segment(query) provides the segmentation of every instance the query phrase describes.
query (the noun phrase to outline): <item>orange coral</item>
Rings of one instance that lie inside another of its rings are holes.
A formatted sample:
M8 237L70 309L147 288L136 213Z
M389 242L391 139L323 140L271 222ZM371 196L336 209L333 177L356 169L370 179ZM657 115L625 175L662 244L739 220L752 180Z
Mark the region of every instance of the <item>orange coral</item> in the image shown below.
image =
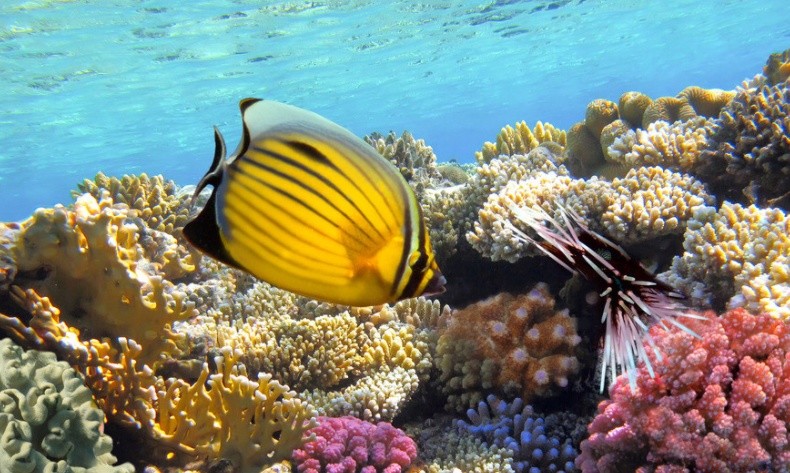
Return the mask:
M453 313L440 333L437 350L444 389L450 396L450 403L463 408L482 399L481 389L494 388L508 395L518 395L525 399L549 396L567 386L580 367L575 353L581 338L576 333L576 321L565 311L556 311L554 301L545 285L538 285L529 293L516 296L502 293Z

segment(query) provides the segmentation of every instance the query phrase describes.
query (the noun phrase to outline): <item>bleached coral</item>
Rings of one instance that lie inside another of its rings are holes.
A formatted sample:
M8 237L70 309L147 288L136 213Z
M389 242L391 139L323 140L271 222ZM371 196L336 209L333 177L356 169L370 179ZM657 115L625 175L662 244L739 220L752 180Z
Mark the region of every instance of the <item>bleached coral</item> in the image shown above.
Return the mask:
M742 306L753 312L764 312L783 319L790 319L790 235L790 218L780 209L761 209L754 206L745 207L725 201L717 212L713 207L700 207L688 223L683 243L684 253L673 260L672 268L661 275L663 279L701 302L721 306L726 303L733 307Z

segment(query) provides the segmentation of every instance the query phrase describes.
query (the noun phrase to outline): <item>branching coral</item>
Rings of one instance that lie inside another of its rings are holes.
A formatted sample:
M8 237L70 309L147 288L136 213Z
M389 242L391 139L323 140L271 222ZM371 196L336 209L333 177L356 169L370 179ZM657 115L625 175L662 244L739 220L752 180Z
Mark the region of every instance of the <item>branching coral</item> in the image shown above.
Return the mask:
M703 163L696 171L711 187L714 193L730 200L743 201L760 205L777 205L790 210L790 136L787 131L790 127L790 92L787 81L773 86L747 87L740 89L730 104L723 109L719 120L713 127L711 148L703 153L700 159Z
M538 121L532 130L525 122L516 122L515 128L509 125L502 128L496 139L496 143L486 142L483 146L482 150L476 153L477 162L481 164L487 163L500 156L525 155L543 143L554 143L560 147L558 155L562 153L562 149L566 144L566 135L564 131L556 128L552 124Z
M600 403L597 416L589 426L590 438L581 444L582 453L575 462L584 473L616 471L689 471L712 472L783 471L790 463L790 438L787 427L790 422L790 325L765 315L754 316L739 308L718 318L710 312L707 320L692 320L689 325L702 338L696 338L674 326L669 332L657 327L650 331L654 341L664 357L659 359L649 346L645 347L656 373L652 378L643 365L639 370L636 392L632 392L625 378L620 376L610 391L611 399Z
M709 131L707 127L708 121L700 117L683 122L676 122L672 124L662 121L649 124L647 128L628 131L616 137L606 149L608 160L630 167L657 165L687 172L692 171L699 163L701 154L708 146Z
M478 404L477 409L470 409L466 412L470 422L460 420L456 423L460 428L480 437L490 445L506 448L512 452L512 467L517 473L539 471L547 471L561 473L574 471L574 463L577 453L567 436L560 438L547 435L545 419L535 413L531 405L525 405L519 397L509 403L490 395Z
M394 164L414 189L419 200L425 190L443 179L437 168L436 157L431 147L426 145L423 139L416 140L408 131L404 131L399 138L393 131L386 138L378 133L373 133L365 138L380 154Z
M82 377L64 362L57 362L54 354L32 350L24 351L9 339L0 340L0 428L2 439L0 443L0 470L11 472L38 472L55 471L94 472L134 472L134 467L130 464L114 466L116 459L111 453L113 440L102 432L103 414L93 403L90 392L83 384Z
M453 313L440 333L437 350L437 364L441 371L442 390L449 396L448 403L451 407L464 409L482 400L482 391L494 389L507 395L518 395L527 399L550 396L567 387L580 367L575 353L581 338L576 334L576 322L567 313L554 309L554 301L545 286L538 285L531 292L517 296L504 293L474 304Z
M150 230L135 223L124 208L114 207L109 197L98 201L88 194L77 199L72 211L60 206L50 209L40 209L29 219L22 223L12 254L20 274L45 274L43 279L19 279L15 284L35 289L40 295L49 297L62 312L64 321L79 330L87 338L94 338L126 336L140 342L145 348L141 362L154 361L162 352L174 349L172 340L165 335L169 323L195 315L187 296L162 275L170 273L181 275L194 269L190 257L179 251L177 244L165 245L166 238L149 245Z
M332 418L328 417L318 417L316 426L307 433L314 437L292 453L296 463L297 471L301 473L343 472L352 473L404 473L417 457L417 444L402 431L385 422L374 424L351 417Z
M150 177L144 173L139 175L125 175L120 179L99 173L93 180L86 179L78 185L78 191L73 192L75 198L85 193L89 193L97 200L101 200L104 192L108 192L111 199L116 203L126 204L131 210L132 216L141 218L149 228L156 230L173 234L184 226L189 217L189 200L181 195L173 181L165 181L161 175Z
M728 303L732 306L743 306L754 312L765 312L779 318L790 320L790 230L790 218L779 209L760 209L754 206L745 207L725 201L717 212L713 207L701 207L687 225L683 246L684 254L674 259L671 270L661 275L664 280L703 303L721 307Z

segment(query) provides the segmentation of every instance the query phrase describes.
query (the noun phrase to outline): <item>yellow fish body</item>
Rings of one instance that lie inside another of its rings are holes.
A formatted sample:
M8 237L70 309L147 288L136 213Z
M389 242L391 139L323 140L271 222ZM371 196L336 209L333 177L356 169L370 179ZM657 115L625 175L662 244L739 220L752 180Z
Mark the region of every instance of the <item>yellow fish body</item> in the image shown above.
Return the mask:
M226 158L225 142L219 130L215 128L215 154L211 168L198 184L195 196L208 185L213 185L212 194L202 211L184 227L184 236L199 250L227 264L249 272L256 277L282 289L324 301L355 306L375 305L443 291L445 280L436 264L429 237L414 193L397 169L370 146L347 130L316 114L290 105L257 99L245 99L240 102L243 125L241 142L234 153Z

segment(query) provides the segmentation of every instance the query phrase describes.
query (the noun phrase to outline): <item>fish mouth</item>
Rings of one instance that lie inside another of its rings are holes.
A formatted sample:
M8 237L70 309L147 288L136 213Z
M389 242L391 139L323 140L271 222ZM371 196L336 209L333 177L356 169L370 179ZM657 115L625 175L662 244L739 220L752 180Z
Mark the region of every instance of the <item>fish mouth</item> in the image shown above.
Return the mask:
M445 284L446 286L447 281L443 274L437 271L433 276L426 286L422 296L428 296L443 294L446 290Z

